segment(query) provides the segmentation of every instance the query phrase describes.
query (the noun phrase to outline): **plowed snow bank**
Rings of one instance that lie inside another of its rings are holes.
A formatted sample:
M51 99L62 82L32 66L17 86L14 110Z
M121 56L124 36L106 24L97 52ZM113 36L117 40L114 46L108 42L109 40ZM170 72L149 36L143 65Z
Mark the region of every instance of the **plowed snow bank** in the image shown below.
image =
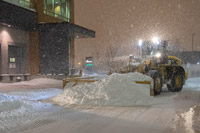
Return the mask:
M57 96L51 99L55 102L62 105L70 104L97 105L119 106L126 106L143 105L155 104L156 100L154 97L150 96L150 89L149 85L140 85L135 83L134 81L152 81L151 77L138 73L131 73L127 74L114 74L94 83L88 83L75 86L76 87L65 88L64 92Z

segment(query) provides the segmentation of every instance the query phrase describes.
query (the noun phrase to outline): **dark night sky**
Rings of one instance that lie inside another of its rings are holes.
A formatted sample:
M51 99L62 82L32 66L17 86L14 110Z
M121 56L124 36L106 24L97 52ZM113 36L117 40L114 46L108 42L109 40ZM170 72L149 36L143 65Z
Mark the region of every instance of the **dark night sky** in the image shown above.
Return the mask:
M192 38L192 34L195 33L194 44L194 50L200 50L200 0L75 0L75 23L77 24L96 31L96 39L79 39L75 41L76 55L77 62L81 60L81 58L88 56L96 56L98 52L100 56L103 55L109 45L121 45L121 51L124 55L136 52L137 49L134 47L139 39L147 40L151 40L155 35L161 39L165 40L169 40L171 44L178 42L180 47L185 50L191 50Z

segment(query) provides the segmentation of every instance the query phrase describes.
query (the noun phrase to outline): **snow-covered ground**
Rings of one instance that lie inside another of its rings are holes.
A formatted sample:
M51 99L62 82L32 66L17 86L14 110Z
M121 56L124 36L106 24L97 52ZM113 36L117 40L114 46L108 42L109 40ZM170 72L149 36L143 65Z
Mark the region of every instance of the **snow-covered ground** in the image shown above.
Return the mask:
M36 78L38 79L34 79L29 81L16 82L12 83L0 83L0 87L12 86L25 85L34 86L44 84L50 84L54 85L55 84L63 82L61 81L63 80L59 80L44 78Z
M17 92L4 93L0 93L0 132L6 131L24 124L25 123L36 120L41 119L41 117L45 115L49 112L56 109L56 107L49 103L42 103L38 100L46 99L55 96L63 91L59 89L43 89L41 90Z
M28 81L12 83L0 83L0 133L5 132L6 132L19 126L34 120L39 120L43 121L41 116L44 116L50 112L54 110L58 109L58 107L56 107L49 103L44 103L40 102L40 100L47 99L57 95L63 91L60 89L55 89L52 87L61 86L62 86L62 80L57 80L45 78L38 78L40 79L35 79ZM46 88L51 88L49 89L44 89Z
M160 101L166 101L157 104L139 105L141 104L126 106L89 106L92 104L79 104L73 105L65 104L65 108L48 103L40 102L41 99L47 99L56 95L61 96L66 93L59 89L44 89L12 92L0 93L0 132L9 132L14 133L18 132L23 133L61 133L95 133L93 132L102 133L109 133L111 132L120 133L124 132L129 133L135 132L140 133L154 133L161 132L172 133L170 132L191 133L200 132L200 88L199 86L200 78L190 78L181 92L177 93L168 92L166 87L160 95L154 98Z
M49 88L62 88L62 80L58 80L46 78L36 78L38 79L33 79L29 81L16 82L12 83L0 83L0 92L7 92L16 91L20 90L18 91L29 90L39 89L42 88L40 89Z

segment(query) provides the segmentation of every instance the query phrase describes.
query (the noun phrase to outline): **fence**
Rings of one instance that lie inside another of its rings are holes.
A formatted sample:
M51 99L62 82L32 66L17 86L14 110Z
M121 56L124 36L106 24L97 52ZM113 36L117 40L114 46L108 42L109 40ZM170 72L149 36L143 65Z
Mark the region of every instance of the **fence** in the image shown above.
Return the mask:
M183 64L183 66L185 70L188 74L188 77L200 77L200 65L196 64Z

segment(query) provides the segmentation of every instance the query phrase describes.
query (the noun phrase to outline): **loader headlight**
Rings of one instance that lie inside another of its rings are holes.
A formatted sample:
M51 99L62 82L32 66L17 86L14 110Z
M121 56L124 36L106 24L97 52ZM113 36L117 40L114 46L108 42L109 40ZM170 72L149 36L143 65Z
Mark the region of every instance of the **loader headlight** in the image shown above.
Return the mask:
M162 57L161 56L161 53L158 52L158 54L157 52L155 56L158 58Z

